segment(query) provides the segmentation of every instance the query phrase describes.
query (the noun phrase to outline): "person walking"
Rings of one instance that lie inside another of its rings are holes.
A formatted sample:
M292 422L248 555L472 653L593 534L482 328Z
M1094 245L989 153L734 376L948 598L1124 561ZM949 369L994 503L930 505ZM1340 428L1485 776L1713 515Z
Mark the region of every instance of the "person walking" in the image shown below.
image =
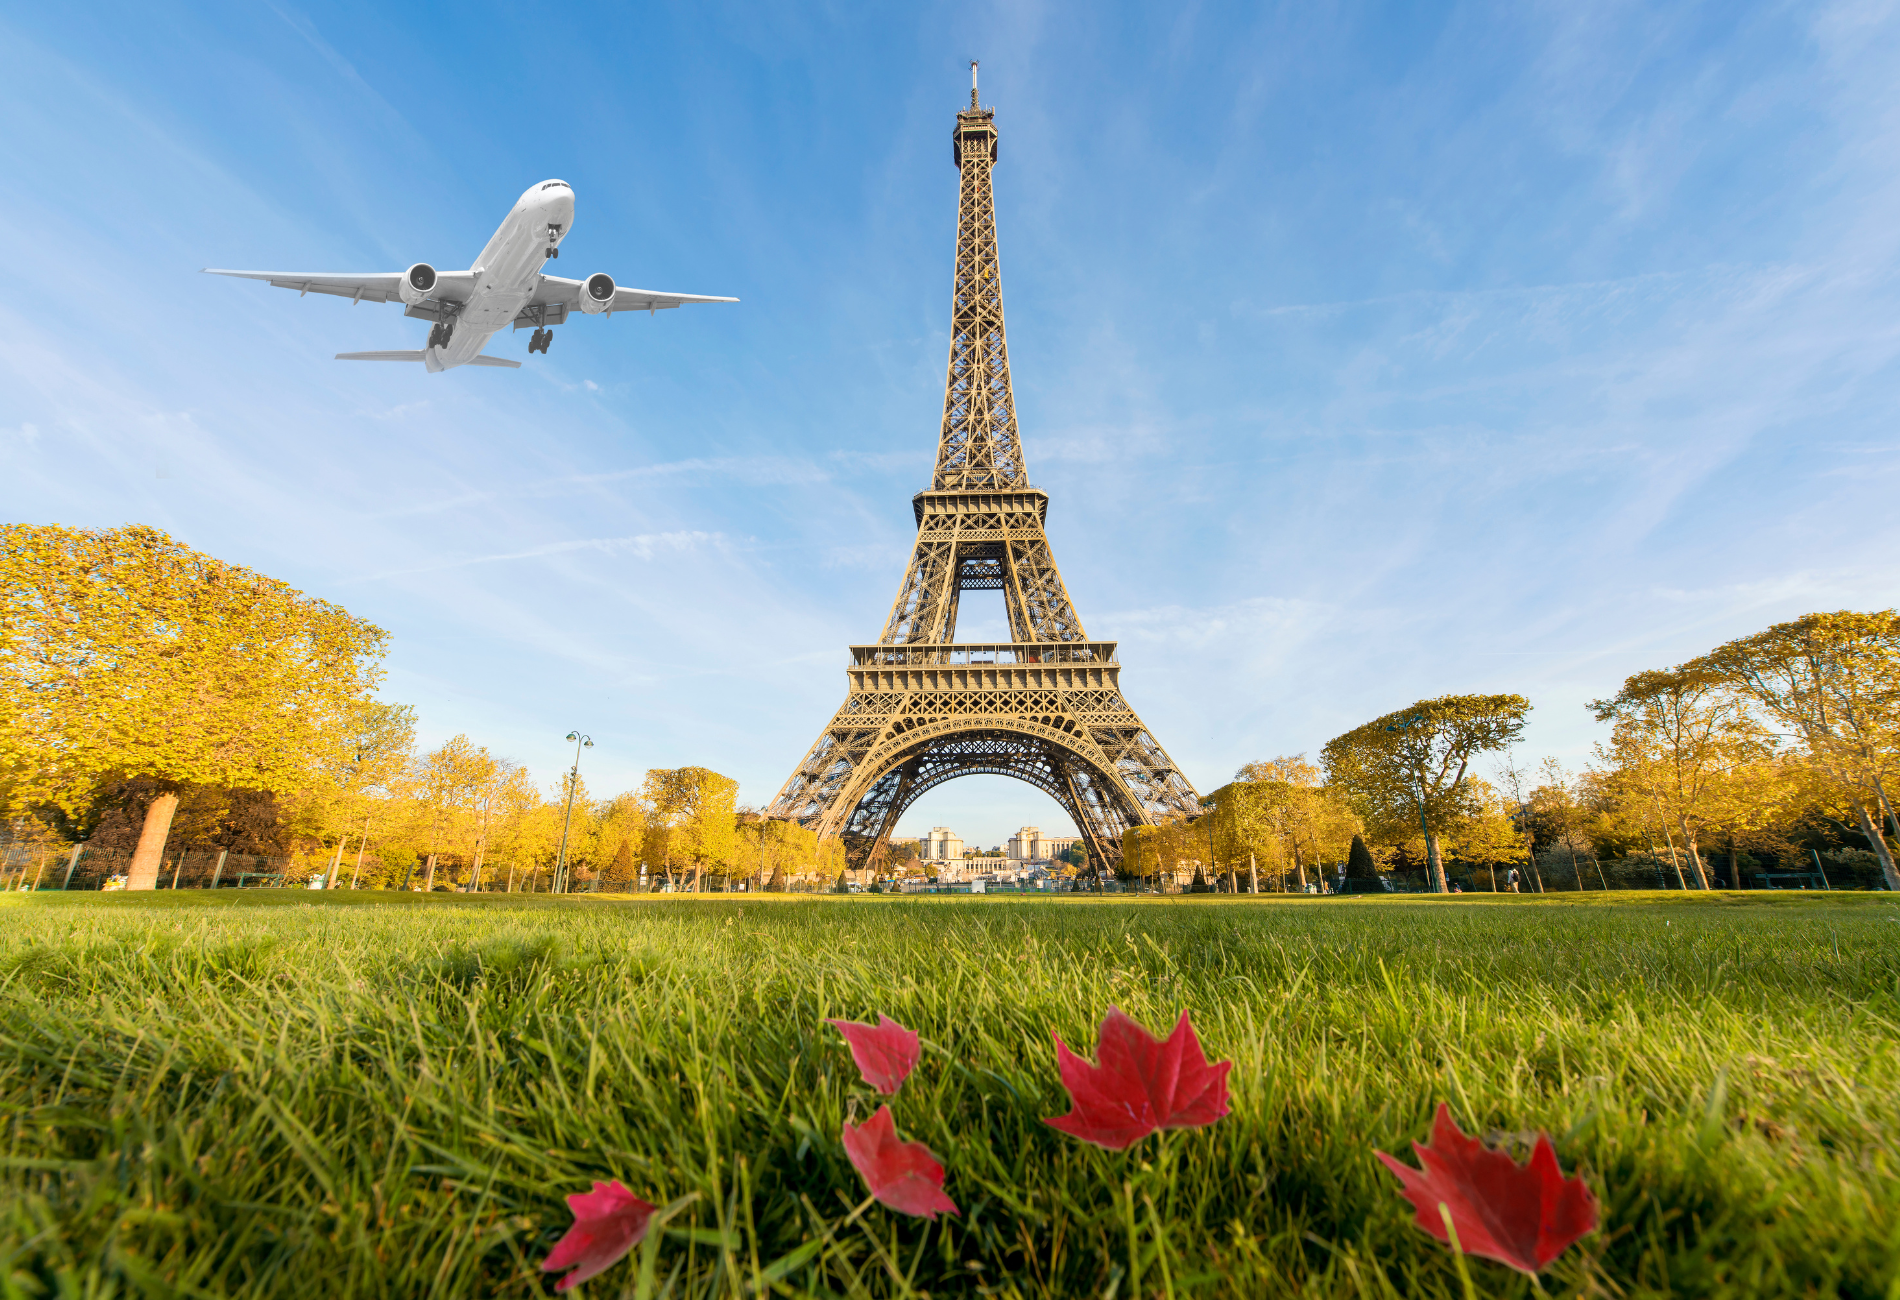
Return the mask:
M1508 870L1507 879L1507 886L1508 892L1519 893L1519 872L1515 867Z

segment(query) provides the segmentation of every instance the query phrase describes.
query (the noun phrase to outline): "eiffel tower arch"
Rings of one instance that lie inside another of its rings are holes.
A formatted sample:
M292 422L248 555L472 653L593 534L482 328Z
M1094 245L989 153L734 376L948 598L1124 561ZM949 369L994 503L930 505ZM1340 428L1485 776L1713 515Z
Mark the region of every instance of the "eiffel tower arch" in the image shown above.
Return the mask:
M1115 642L1089 639L1068 595L1045 531L1049 497L1029 482L1016 421L1007 352L991 176L999 151L994 109L978 107L974 63L970 108L958 113L952 146L961 177L950 353L938 454L931 486L912 498L918 531L907 572L877 644L851 646L846 699L776 797L767 815L797 821L824 836L841 835L854 868L880 854L910 803L944 781L980 773L1013 777L1048 793L1072 818L1098 870L1118 865L1125 829L1200 812L1196 791L1124 698ZM968 590L1002 591L1012 640L987 645L955 641L959 595Z

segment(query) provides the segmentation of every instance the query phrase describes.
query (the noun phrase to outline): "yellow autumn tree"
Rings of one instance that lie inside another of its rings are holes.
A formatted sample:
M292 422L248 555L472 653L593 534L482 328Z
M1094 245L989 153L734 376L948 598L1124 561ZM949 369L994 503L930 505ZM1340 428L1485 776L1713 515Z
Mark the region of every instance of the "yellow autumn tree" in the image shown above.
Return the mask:
M1238 879L1260 866L1275 874L1288 862L1299 890L1307 887L1307 868L1345 860L1352 837L1364 828L1341 791L1321 784L1322 771L1301 754L1245 765L1237 771L1235 781L1202 798L1202 805L1211 809L1212 856L1219 869Z
M96 530L58 526L0 525L0 768L12 800L76 811L109 779L145 778L160 791L149 805L127 883L130 889L152 889L182 787L210 785L278 793L301 787L314 765L342 765L354 725L379 680L388 634L368 622L252 570L198 552L145 525Z
M1900 822L1885 785L1900 756L1900 611L1812 613L1723 645L1683 669L1721 675L1765 717L1788 729L1805 746L1810 762L1829 775L1845 795L1862 832L1878 858L1889 890L1900 890L1900 868L1882 831L1882 821L1900 833Z
M1124 877L1146 879L1159 877L1162 884L1173 882L1183 875L1203 869L1209 851L1204 819L1190 820L1178 817L1152 825L1139 825L1128 828L1123 835L1120 871Z
M1442 893L1449 889L1439 842L1455 823L1475 815L1473 791L1467 780L1472 762L1480 754L1509 747L1521 734L1531 704L1521 695L1449 695L1422 701L1375 719L1329 741L1321 752L1330 783L1342 791L1373 832L1388 842L1410 838L1410 826L1419 826L1432 890Z
M729 874L742 863L737 825L737 782L705 767L649 770L641 794L648 810L646 840L650 863L660 862L670 874L675 865L693 867L693 876L687 892L697 892L707 874Z

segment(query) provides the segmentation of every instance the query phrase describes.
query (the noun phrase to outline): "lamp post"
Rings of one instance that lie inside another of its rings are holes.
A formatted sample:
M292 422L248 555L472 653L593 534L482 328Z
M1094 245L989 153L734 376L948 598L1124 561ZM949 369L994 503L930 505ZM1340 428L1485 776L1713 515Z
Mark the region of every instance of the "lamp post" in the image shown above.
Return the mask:
M578 785L578 765L581 748L594 746L591 738L575 731L567 734L565 739L576 742L576 755L571 772L563 826L563 832L554 877L552 892L566 892L565 856L568 843L573 801Z
M1213 812L1211 808L1207 815L1209 847L1208 869L1210 878L1209 883L1210 891L1217 892L1218 874L1214 861L1215 855L1215 849Z
M1441 884L1431 862L1431 836L1425 815L1423 785L1423 769L1415 771L1415 800L1426 848L1426 872L1431 892L1441 892ZM1421 719L1415 714L1398 725L1389 725L1384 729L1389 732L1403 732L1408 730Z

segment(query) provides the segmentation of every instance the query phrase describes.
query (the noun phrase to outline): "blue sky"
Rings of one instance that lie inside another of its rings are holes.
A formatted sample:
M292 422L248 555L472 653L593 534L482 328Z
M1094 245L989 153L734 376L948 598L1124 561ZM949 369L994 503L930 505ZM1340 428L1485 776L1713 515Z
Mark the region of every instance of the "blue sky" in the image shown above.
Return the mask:
M956 186L947 135L976 57L1003 136L996 191L1017 398L1032 478L1051 493L1050 537L1090 635L1120 640L1129 697L1203 792L1246 760L1304 750L1411 699L1453 691L1522 691L1536 705L1525 753L1582 762L1599 733L1583 706L1625 678L1806 610L1894 604L1900 450L1900 10L1894 3L1772 4L1706 4L329 6L176 4L9 7L0 17L0 259L0 506L7 518L105 527L137 521L341 603L393 631L387 696L418 705L427 742L462 731L553 778L573 726L592 733L591 788L625 788L648 766L711 765L767 802L842 697L845 645L875 638L901 576L940 421ZM196 275L201 266L347 271L467 265L522 188L551 176L574 184L578 214L558 269L655 289L741 296L742 304L566 325L542 359L516 334L490 349L527 362L519 372L334 363L334 351L418 346L426 327L398 312ZM1025 823L1064 830L1060 811L1029 787L989 778L951 782L918 804L904 830L946 824L987 847ZM1002 611L965 600L964 638L1001 636Z

